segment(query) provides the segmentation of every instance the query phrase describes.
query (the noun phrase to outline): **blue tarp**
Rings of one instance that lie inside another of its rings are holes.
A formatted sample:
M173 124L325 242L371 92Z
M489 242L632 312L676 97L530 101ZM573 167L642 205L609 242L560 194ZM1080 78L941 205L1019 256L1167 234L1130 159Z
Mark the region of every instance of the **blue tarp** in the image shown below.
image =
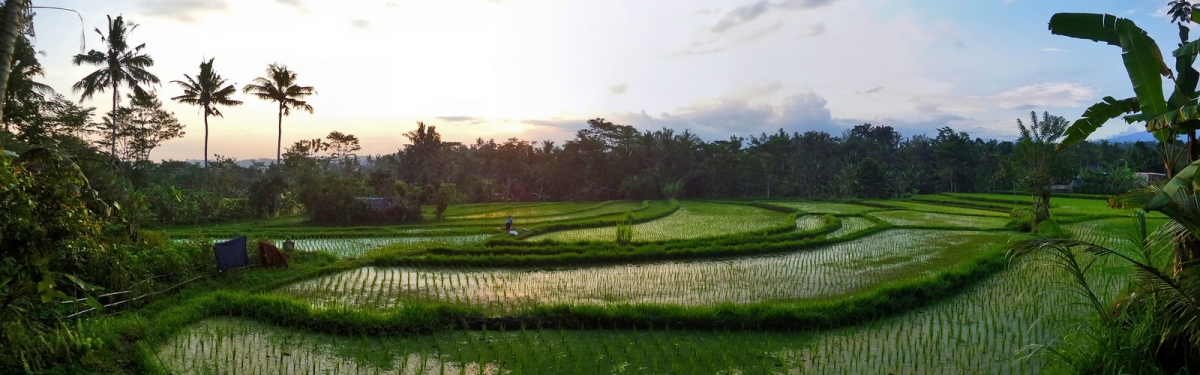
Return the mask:
M246 244L247 240L247 236L244 235L222 242L214 244L214 251L219 271L223 272L233 268L245 266L248 264L247 248Z

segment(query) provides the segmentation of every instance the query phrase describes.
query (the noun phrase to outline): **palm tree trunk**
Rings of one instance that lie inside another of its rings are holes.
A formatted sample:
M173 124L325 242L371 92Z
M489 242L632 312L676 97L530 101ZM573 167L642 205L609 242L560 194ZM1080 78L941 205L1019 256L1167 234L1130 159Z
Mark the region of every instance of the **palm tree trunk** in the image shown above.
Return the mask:
M209 137L208 115L207 110L204 115L205 134L204 143L204 168L207 168L208 157L208 147L207 149Z
M282 115L283 110L282 103L277 115L278 119L277 154L277 160L276 164L279 164L281 160L281 150L282 128Z
M114 81L113 88L113 97L111 117L111 143L111 152L114 162L117 158L116 151L116 133L117 135L116 114L117 106L119 99L119 95L117 89L117 85Z
M1188 131L1187 140L1188 138L1188 156L1187 161L1189 165L1196 160L1196 153L1197 149L1195 145L1196 137L1196 129L1192 129Z
M4 10L2 29L0 29L0 120L3 119L4 102L6 97L8 78L10 73L16 42L20 28L20 16L22 11L27 5L27 0L7 0Z

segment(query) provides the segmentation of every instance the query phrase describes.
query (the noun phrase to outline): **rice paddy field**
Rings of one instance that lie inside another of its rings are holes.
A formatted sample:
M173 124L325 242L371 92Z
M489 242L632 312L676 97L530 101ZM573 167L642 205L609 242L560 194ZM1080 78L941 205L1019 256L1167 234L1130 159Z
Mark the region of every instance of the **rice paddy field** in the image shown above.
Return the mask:
M751 232L785 224L789 218L787 214L746 205L688 201L681 203L678 211L664 218L648 222L633 225L633 241L655 241L712 237L745 232ZM531 241L544 240L567 241L615 241L616 226L568 230L530 237Z
M565 247L605 252L652 251L648 244L627 248L616 245L612 217L634 209L662 209L668 202L524 203L463 205L448 211L445 223L411 227L409 236L319 237L297 242L297 251L323 252L349 258L345 266L249 294L247 298L265 298L298 314L286 324L252 314L215 314L200 317L146 349L150 365L172 374L292 373L301 374L752 374L1002 374L1061 373L1040 349L1081 328L1091 316L1079 297L1059 286L1071 279L1034 257L1004 258L1009 243L1029 236L1003 230L1011 219L996 211L935 203L942 196L918 201L879 201L885 208L850 203L770 201L769 206L796 209L793 229L791 213L743 204L683 201L674 212L634 225L634 241L662 243L667 248L686 246L775 246L771 252L745 256L707 257L698 252L690 259L554 266L472 266L421 262L427 252L472 254L489 248L494 234L430 236L463 221L516 217L555 218L529 222L532 228L566 220L595 219L597 227L551 231L508 245L534 253ZM1082 239L1117 247L1133 223L1130 213L1106 208L1063 227ZM405 322L388 320L426 306L435 314L467 310L469 319L510 324L454 325L411 331L381 328ZM1090 279L1105 301L1113 301L1132 276L1132 270L1101 259ZM343 334L304 319L360 324L353 335ZM414 265L399 267L378 264L373 260L397 251ZM756 319L754 324L705 327L704 319L737 319ZM621 324L630 314L649 314L646 321L667 321L665 325ZM1095 202L1063 201L1066 212L1098 208ZM596 316L594 323L565 327L560 322L572 316ZM950 198L987 205L994 196L956 195ZM720 240L774 228L740 244ZM802 325L776 324L781 318L831 323ZM840 225L823 232L826 217L815 213L835 215ZM674 315L693 323L671 324ZM1148 223L1157 227L1165 221L1151 218Z
M1010 236L996 233L917 230L895 230L814 250L773 256L686 262L653 263L554 270L522 269L428 269L367 267L301 282L284 288L280 293L313 302L317 306L348 306L380 309L433 300L485 306L494 311L507 312L526 306L553 304L595 305L628 304L662 304L686 306L715 306L723 304L745 304L774 301L817 300L843 296L890 282L927 275L972 258L974 253L1005 243Z
M869 215L883 220L893 225L903 227L948 227L963 228L996 229L1002 228L1009 222L1009 218L990 216L971 216L954 214L901 210L873 212Z

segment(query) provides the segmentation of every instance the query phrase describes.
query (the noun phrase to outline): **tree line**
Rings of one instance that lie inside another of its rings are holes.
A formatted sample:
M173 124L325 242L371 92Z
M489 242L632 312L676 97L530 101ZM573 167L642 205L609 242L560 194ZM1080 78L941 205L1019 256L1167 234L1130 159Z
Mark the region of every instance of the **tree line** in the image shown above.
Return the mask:
M105 29L96 29L106 48L74 56L72 63L99 66L73 86L81 101L100 93L112 94L112 109L96 122L96 109L83 107L35 80L43 73L27 32L17 39L0 147L16 151L40 146L60 150L86 163L109 166L105 182L118 198L117 190L127 190L149 208L148 221L164 223L209 221L269 216L306 210L321 221L410 220L421 217L420 204L446 205L451 202L538 201L680 198L791 198L824 199L885 198L941 192L975 192L1018 189L1043 193L1048 184L1078 182L1079 192L1111 194L1137 186L1136 172L1165 172L1162 156L1171 144L1087 142L1046 159L1047 139L1025 135L1016 142L980 139L944 126L934 133L905 136L890 126L862 124L836 134L820 131L774 133L707 141L684 129L643 130L597 118L564 142L511 139L444 142L435 127L421 123L404 135L410 142L392 154L360 156L357 136L334 131L324 138L296 141L284 150L281 119L293 110L314 111L304 99L316 93L314 87L297 84L297 74L281 64L270 64L265 73L240 91L278 104L277 163L245 166L218 155L213 164L207 159L208 117L222 117L221 107L241 105L236 88L214 70L214 58L200 62L198 74L171 81L183 92L170 99L202 108L205 127L205 158L201 166L179 161L151 162L149 152L167 140L184 136L183 126L149 88L160 80L146 69L154 65L143 44L135 45L128 40L136 26L111 16ZM392 214L366 218L359 197L385 197L391 203ZM1059 136L1066 120L1045 114L1041 123L1059 124Z

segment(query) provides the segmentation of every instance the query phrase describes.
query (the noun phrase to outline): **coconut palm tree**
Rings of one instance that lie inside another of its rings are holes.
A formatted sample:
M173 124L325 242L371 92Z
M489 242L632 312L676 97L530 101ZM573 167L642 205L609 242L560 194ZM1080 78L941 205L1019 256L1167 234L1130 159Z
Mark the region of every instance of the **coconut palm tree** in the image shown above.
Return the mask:
M0 98L4 98L8 89L8 76L10 72L22 24L22 15L28 11L29 0L7 0L3 8L3 21L0 25ZM4 103L0 100L0 119L3 119L3 109Z
M95 28L96 33L100 34L101 40L108 47L106 51L91 50L86 54L79 54L73 57L72 61L74 65L90 64L100 67L72 86L73 91L82 91L80 102L91 97L97 92L111 90L112 100L112 110L115 114L120 101L119 88L122 84L135 92L143 91L141 84L159 84L159 79L145 69L153 65L155 61L149 56L142 53L145 43L132 47L127 43L127 35L137 28L136 24L126 24L121 16L114 18L109 15L107 33ZM116 158L116 124L112 122L112 156Z
M217 109L217 105L230 106L242 105L242 101L230 99L230 96L237 91L233 84L226 84L226 80L213 70L213 63L214 59L210 58L207 62L201 61L200 66L200 73L194 78L184 73L186 81L172 80L184 90L184 94L171 99L185 104L198 105L203 111L205 129L204 148L204 166L207 167L208 155L207 149L209 135L208 116L223 117L222 113Z
M1038 254L1037 263L1066 271L1074 283L1064 284L1070 291L1082 297L1085 304L1097 313L1099 327L1120 332L1087 336L1097 348L1106 347L1104 342L1116 340L1124 349L1119 360L1105 360L1106 364L1082 364L1083 367L1127 366L1138 357L1151 357L1164 373L1175 373L1182 367L1200 365L1200 293L1200 266L1195 257L1195 239L1200 238L1200 162L1195 162L1182 170L1174 178L1141 188L1111 199L1109 204L1116 208L1139 208L1163 213L1170 221L1155 230L1148 230L1144 211L1137 211L1137 224L1133 233L1091 233L1083 229L1081 238L1041 238L1013 243L1013 255ZM1099 258L1109 258L1132 267L1137 277L1126 295L1111 305L1093 282ZM1051 353L1070 363L1082 361L1052 349ZM1138 342L1132 331L1136 331L1152 337L1148 342ZM1096 368L1101 373L1120 371L1116 368ZM1160 255L1164 250L1170 253L1170 258ZM1072 367L1081 368L1079 363L1071 363ZM1136 323L1153 322L1149 326Z
M243 92L253 95L263 100L274 101L278 103L278 128L277 151L277 165L280 161L282 138L282 117L290 115L290 109L303 110L313 114L313 107L305 102L303 98L317 93L312 86L300 86L296 84L297 74L283 65L274 62L267 67L267 77L258 77L254 79L252 84L248 84L243 87Z

